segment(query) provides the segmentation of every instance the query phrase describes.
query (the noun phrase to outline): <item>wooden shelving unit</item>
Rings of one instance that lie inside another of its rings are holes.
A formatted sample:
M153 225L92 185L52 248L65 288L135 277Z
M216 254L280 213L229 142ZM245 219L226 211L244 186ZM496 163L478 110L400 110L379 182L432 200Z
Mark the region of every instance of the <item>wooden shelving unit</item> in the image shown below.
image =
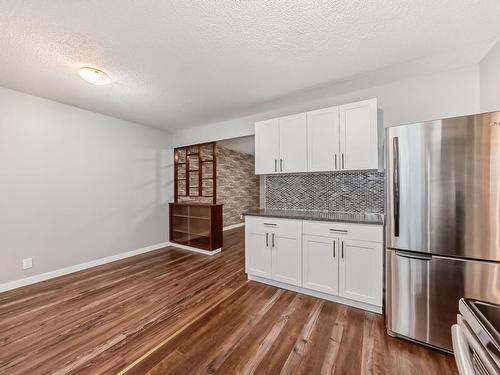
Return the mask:
M210 251L218 249L222 247L222 204L184 203L169 203L170 221L170 241L188 246L191 246Z
M210 251L222 248L222 204L217 204L217 197L216 190L217 186L216 175L217 158L215 141L210 143L200 144L176 148L174 152L174 202L169 204L170 220L170 241L180 244Z

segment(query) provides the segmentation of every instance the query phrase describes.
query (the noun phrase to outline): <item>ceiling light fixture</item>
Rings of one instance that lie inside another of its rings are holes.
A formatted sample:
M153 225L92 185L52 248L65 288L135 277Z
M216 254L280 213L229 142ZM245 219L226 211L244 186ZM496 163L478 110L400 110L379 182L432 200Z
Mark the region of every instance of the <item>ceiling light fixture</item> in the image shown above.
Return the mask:
M98 69L89 67L83 67L78 70L78 74L79 74L81 78L90 83L96 85L105 85L111 83L111 79L108 74Z

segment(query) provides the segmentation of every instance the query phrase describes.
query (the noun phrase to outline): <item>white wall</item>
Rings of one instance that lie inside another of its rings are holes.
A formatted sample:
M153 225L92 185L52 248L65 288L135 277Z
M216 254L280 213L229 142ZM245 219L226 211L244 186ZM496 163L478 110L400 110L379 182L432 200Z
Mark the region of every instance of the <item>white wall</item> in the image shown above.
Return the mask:
M168 241L168 226L167 203L172 197L172 161L171 138L168 133L6 89L0 89L0 284L34 275ZM22 271L21 260L32 256L34 267L30 270Z
M481 112L498 111L500 110L500 41L498 41L480 63L480 92Z
M174 145L177 146L250 135L254 134L254 122L261 120L369 98L377 96L379 108L383 111L383 123L385 127L420 121L474 113L479 111L479 65L474 65L444 72L426 75L418 75L384 84L360 89L350 89L358 84L343 84L343 92L339 94L339 89L335 86L314 91L285 100L273 110L241 118L184 130L174 133Z

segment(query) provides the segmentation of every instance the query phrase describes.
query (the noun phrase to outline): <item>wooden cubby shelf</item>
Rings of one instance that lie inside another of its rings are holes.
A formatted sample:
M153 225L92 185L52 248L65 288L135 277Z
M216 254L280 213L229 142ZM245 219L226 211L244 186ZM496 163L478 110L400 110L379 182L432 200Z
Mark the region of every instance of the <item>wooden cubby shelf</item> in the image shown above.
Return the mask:
M170 213L170 241L176 243L210 251L222 248L222 204L217 204L217 189L216 173L217 159L215 142L200 144L176 148L174 152L174 202L169 204Z
M191 246L211 251L222 247L222 204L181 203L169 203L170 219L170 241L184 245Z

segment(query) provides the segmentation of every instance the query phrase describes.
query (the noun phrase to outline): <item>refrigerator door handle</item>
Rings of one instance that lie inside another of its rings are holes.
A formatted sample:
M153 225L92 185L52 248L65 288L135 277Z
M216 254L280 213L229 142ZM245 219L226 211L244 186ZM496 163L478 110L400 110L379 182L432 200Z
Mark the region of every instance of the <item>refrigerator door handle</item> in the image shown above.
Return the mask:
M433 258L432 257L429 253L429 255L425 254L418 254L406 252L398 251L396 249L395 253L397 256L411 259L415 259L420 260L429 261Z
M394 237L399 237L399 232L400 210L400 187L399 152L399 142L398 137L394 137L393 140L393 205L394 233Z

